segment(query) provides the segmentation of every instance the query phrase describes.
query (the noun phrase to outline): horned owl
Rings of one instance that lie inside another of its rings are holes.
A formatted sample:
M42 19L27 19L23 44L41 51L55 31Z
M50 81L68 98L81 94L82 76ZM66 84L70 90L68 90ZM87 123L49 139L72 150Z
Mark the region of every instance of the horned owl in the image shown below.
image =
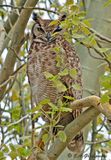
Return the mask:
M65 21L66 15L63 15L59 18L58 23L55 23L51 25L51 20L42 19L35 14L33 18L35 22L32 28L32 41L30 47L27 65L27 72L32 94L33 104L37 105L38 104L43 100L47 98L49 98L52 103L55 105L60 98L63 101L69 101L63 97L66 96L70 96L75 98L76 99L80 99L82 96L82 88L81 74L80 61L78 56L77 55L75 50L69 42L64 38L64 34L65 30L60 26L61 21ZM71 69L75 69L76 73L77 74L73 77L69 74L59 77L62 83L66 86L67 90L63 92L58 91L58 89L56 88L51 80L47 79L43 72L47 72L53 75L58 75L62 70L67 69L69 72ZM82 133L80 133L70 142L72 143L68 144L68 148L76 154L80 154L81 151L83 147L83 138ZM62 115L58 123L59 124L64 126L64 127L74 119L81 114L81 110L79 109L71 113L69 113ZM56 48L59 47L62 51L61 50L59 54L54 50ZM74 89L74 85L80 85L81 89ZM48 108L46 104L43 108L46 112ZM59 58L59 66L57 63Z

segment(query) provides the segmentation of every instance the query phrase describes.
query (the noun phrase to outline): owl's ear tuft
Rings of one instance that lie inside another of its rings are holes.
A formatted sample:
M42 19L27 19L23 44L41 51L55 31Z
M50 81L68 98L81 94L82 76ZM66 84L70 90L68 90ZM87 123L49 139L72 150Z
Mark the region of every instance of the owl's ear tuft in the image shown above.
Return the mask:
M38 17L37 13L33 12L32 17L33 20L36 21L37 21Z
M59 19L60 21L64 21L66 19L67 15L66 13L65 13L61 15Z

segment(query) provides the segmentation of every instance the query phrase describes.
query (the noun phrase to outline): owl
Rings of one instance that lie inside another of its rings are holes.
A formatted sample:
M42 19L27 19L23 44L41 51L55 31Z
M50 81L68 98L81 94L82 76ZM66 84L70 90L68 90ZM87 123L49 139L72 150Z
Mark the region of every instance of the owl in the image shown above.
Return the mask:
M75 97L73 98L78 99L82 98L82 89L81 70L80 61L78 55L77 55L75 50L72 46L64 37L64 33L68 31L65 29L61 27L61 23L67 18L65 14L63 15L54 23L50 20L43 19L39 17L34 13L33 15L34 25L33 25L31 34L32 38L28 57L27 68L27 73L30 86L32 94L32 99L33 105L37 106L40 102L47 98L50 99L51 103L55 104L55 106L60 99L63 103L64 102L70 103L71 100L67 99L67 97ZM80 154L83 148L83 136L81 132L80 131L72 140L67 146L76 155ZM78 110L71 112L66 113L68 114L62 114L57 125L61 125L65 128L68 124L69 123L81 114L81 109L76 109ZM59 77L60 86L61 88L61 83L65 88L66 89L61 91L54 85L53 81L47 78L44 73L49 73L54 76L59 75L58 78ZM50 106L49 106L45 104L43 107L44 113L45 111L50 110ZM75 71L76 72L75 76L70 75L71 71ZM60 77L60 73L65 73L62 71L66 71L68 73L61 76ZM79 89L75 89L74 85L75 86L79 85Z

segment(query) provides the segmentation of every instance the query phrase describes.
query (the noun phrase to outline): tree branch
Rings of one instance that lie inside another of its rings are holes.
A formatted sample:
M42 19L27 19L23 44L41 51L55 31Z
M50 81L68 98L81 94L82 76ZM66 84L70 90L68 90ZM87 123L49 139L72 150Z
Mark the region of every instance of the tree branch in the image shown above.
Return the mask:
M3 45L4 41L5 35L5 30L3 26L2 22L0 22L0 53L2 50Z
M91 96L78 100L75 101L71 104L70 108L72 108L72 110L79 109L85 107L90 107L85 111L83 113L70 123L68 124L64 130L65 134L66 134L67 138L66 142L61 142L59 138L57 138L53 144L52 144L47 152L47 156L49 159L50 160L56 160L65 148L67 145L77 134L79 132L91 121L101 113L101 112L109 118L111 119L111 105L109 103L101 104L100 102L100 98L96 96ZM39 153L37 149L34 153L37 157L38 156L40 160L45 160L41 158L39 156ZM33 154L31 156L28 160L36 160L33 158ZM46 158L46 153L43 152L43 153Z
M14 27L14 30L11 42L10 47L14 49L16 53L20 53L19 52L21 45L21 41L23 37L25 28L26 28L27 23L29 18L32 11L32 8L26 10L22 10L20 15ZM9 51L6 57L3 68L2 69L0 76L0 84L4 82L7 78L8 79L11 74L12 74L16 60L16 56L12 50L10 48ZM38 1L36 0L32 0L34 1L27 0L24 6L25 7L34 7ZM0 101L3 97L3 95L6 88L6 85L0 88L1 89L0 96Z
M93 33L99 38L104 41L111 43L111 39L103 35L102 35L92 28L90 28L86 25L84 23L80 23L85 27L92 33Z
M7 80L5 80L1 85L0 83L0 88L1 88L10 82L10 80L14 78L19 71L27 64L25 62L24 64L17 68L12 74L12 76L11 74Z
M27 7L21 6L16 6L18 7L11 5L0 5L0 7L8 7L14 9L35 9L44 11L49 12L51 12L55 14L58 14L58 12L48 9L39 7L30 7L32 6Z
M111 104L107 103L109 102L101 104L101 100L100 97L96 96L90 96L79 100L77 100L73 102L72 103L70 109L71 107L73 111L74 110L86 107L91 107L91 106L95 108L101 113L102 113L109 119L111 119Z
M7 33L8 33L17 20L19 16L18 16L17 12L14 11L16 10L12 11L11 12L8 17L5 23L4 22L4 27ZM17 5L19 6L23 6L25 4L26 0L20 0L19 4ZM1 8L3 6L1 5L0 5ZM20 9L19 10L20 12Z
M67 138L66 142L61 142L58 137L55 142L52 145L48 151L48 154L49 160L56 160L65 148L69 142L70 142L73 137L77 135L77 133L81 130L92 120L97 116L98 116L100 112L96 109L93 107L91 107L84 112L82 114L69 124L67 126L64 131L65 131Z

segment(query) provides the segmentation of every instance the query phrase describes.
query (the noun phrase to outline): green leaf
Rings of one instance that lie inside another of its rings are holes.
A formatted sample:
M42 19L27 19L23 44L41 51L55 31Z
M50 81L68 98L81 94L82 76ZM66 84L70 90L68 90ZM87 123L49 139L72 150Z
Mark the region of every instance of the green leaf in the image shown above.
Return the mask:
M54 85L57 89L59 93L67 91L67 89L65 85L59 80L54 80L53 83L54 81Z
M0 15L1 17L6 15L7 14L6 10L1 7L0 10Z
M65 142L66 142L67 138L67 137L64 131L59 131L57 134L60 140L60 141Z
M60 46L56 45L56 47L52 48L52 51L56 51L54 52L58 53L60 52Z
M38 105L28 112L35 113L37 111L38 111L44 106L42 105L38 104L40 105Z
M75 98L70 96L62 96L65 98L69 100L75 100Z
M101 96L101 103L104 103L109 102L109 98L110 99L108 95L106 94L105 94Z
M71 108L61 107L60 110L62 112L72 112L72 109Z
M100 81L100 85L101 83L102 88L104 88L104 90L109 90L111 87L111 74L110 73L106 73L108 74L106 75L101 76Z
M69 74L72 78L76 78L75 77L77 74L76 68L75 70L74 68L69 70Z
M63 104L63 103L61 99L58 99L57 104L57 105L59 108L64 105Z
M67 4L68 6L74 4L74 1L72 0L67 0L66 2L66 6Z
M77 25L78 26L80 22L79 18L78 17L74 17L72 20L72 24L75 25Z
M47 133L43 135L42 138L43 142L46 143L48 141L49 137L49 135Z
M91 27L91 23L89 22L93 19L85 19L82 21L86 26Z
M58 111L58 107L54 104L50 102L50 103L47 104L55 111Z
M52 79L54 77L53 74L50 73L46 71L45 73L44 71L44 74L47 80L48 79Z
M26 157L30 155L31 151L27 148L19 147L17 150L20 156Z
M110 5L111 5L111 0L107 0L109 1L105 2L104 6L107 7Z
M49 103L50 101L50 99L46 98L47 99L43 99L39 104L44 105Z
M21 110L21 106L16 106L10 110L11 114L12 114L12 118L15 120L18 120L20 117Z
M62 54L58 54L57 56L56 54L56 66L59 67L64 66L64 59Z
M91 33L88 28L84 27L86 26L81 26L81 31L86 35L92 34Z
M9 153L9 157L10 156L12 160L16 159L18 155L16 151L14 151L16 152L12 151Z
M82 42L88 47L92 47L97 45L95 38L95 36L96 35L92 34L91 35L85 38Z
M5 152L0 151L0 158L3 158L4 156L3 152L4 153Z
M3 151L4 153L9 152L9 149L7 145L5 144L3 144Z
M77 39L81 38L85 38L85 36L81 34L74 33L73 36L73 38L77 38Z
M71 11L74 12L78 12L79 11L79 7L76 5L72 5L70 8Z
M50 102L50 99L46 98L47 99L43 99L41 102L40 101L38 105L31 110L29 112L33 113L40 110L42 107Z
M79 20L83 20L85 18L86 14L86 12L82 11L80 12L79 12L77 16L78 16Z
M39 112L34 114L33 119L34 120L38 119L42 114L40 111Z
M58 75L63 76L69 75L68 74L68 69L66 67L64 70L58 73Z
M81 86L78 84L72 84L73 89L77 90L81 90Z
M111 48L97 48L98 51L102 53L105 52L109 51L110 49L111 51Z
M49 26L57 25L59 22L58 20L54 20L50 22Z

